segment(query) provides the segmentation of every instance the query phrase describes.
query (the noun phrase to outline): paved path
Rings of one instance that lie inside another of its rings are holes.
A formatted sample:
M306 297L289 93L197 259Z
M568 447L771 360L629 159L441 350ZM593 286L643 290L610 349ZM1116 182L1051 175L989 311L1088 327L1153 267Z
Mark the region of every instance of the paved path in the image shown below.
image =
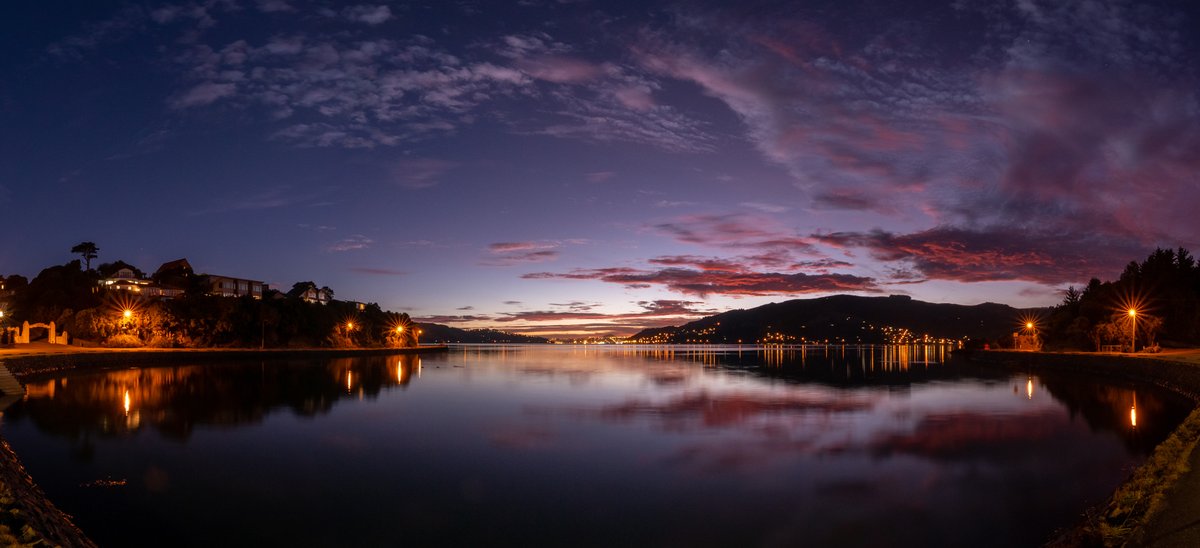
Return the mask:
M1189 458L1190 469L1166 495L1166 506L1148 523L1144 530L1143 546L1158 548L1191 548L1200 547L1200 448L1194 449ZM1170 350L1146 356L1200 366L1200 348L1191 350Z

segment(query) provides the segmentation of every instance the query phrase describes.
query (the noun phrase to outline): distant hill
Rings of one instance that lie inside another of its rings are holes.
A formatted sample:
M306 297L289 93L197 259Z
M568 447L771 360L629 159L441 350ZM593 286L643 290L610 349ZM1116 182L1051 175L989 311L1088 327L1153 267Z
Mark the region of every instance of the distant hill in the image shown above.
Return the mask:
M1019 326L1020 318L1034 311L1018 309L1006 305L987 303L972 306L930 303L914 300L906 296L872 297L840 295L814 299L800 299L726 312L674 327L646 329L631 337L631 342L652 343L681 343L694 342L717 343L791 343L812 342L881 343L920 340L927 336L936 339L994 340L1010 336Z
M451 327L446 325L430 323L418 323L418 327L423 330L419 341L423 343L500 343L535 344L550 343L547 338L514 334L491 329L475 329L467 330Z

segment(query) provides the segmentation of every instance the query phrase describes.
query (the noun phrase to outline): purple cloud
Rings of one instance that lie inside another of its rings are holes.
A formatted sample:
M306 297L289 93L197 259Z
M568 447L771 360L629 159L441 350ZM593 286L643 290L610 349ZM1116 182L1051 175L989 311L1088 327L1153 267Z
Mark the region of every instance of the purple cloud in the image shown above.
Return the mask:
M378 25L383 23L392 18L391 8L386 5L359 5L345 8L341 11L342 16L351 21L373 25Z
M653 270L616 267L596 269L579 269L564 273L539 272L522 275L524 279L596 280L623 285L630 288L645 288L653 286L663 286L670 290L703 298L713 294L733 296L759 296L792 295L835 292L879 292L874 279L850 274L813 274L740 271L706 271L681 268L668 268Z

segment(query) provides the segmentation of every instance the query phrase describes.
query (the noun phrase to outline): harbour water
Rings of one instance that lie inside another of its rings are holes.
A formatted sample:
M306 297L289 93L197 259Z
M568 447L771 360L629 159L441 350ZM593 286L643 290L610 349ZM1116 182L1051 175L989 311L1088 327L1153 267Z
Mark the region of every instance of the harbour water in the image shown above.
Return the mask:
M463 346L439 355L262 361L230 361L55 373L28 382L28 397L4 412L0 429L38 485L101 546L394 546L398 545L751 546L1035 546L1107 496L1190 411L1190 403L1157 389L1092 379L983 369L949 358L944 347L797 347Z

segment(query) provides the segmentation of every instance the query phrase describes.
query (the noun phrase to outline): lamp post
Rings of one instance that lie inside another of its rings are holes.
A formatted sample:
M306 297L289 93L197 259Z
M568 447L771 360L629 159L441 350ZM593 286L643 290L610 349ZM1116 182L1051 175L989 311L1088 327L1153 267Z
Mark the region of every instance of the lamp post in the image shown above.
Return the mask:
M1131 342L1130 351L1131 353L1135 352L1136 334L1136 323L1137 311L1132 308L1128 310L1128 314L1130 321L1130 336Z

